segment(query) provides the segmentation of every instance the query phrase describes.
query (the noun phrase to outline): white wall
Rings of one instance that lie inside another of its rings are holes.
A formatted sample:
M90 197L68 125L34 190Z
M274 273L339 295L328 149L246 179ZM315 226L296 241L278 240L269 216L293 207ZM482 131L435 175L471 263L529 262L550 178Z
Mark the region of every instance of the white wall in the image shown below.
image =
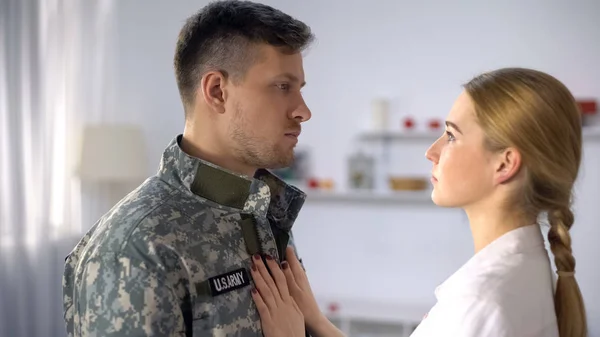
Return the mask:
M354 150L356 134L368 120L369 102L373 96L386 95L393 98L396 126L400 118L409 114L421 120L431 117L444 118L462 84L478 72L504 66L534 67L551 73L564 81L577 96L600 97L600 2L530 1L463 2L429 1L362 1L351 5L342 0L267 1L307 22L317 34L318 42L308 53L305 63L308 84L304 92L314 118L304 125L301 143L313 151L314 171L318 176L335 178L339 185L346 180L345 157ZM435 208L429 204L323 204L308 202L296 225L296 233L315 291L322 294L432 305L434 288L471 256L472 248L468 226L459 211ZM186 17L207 3L203 1L119 1L119 110L128 118L144 123L150 147L149 174L155 171L163 148L183 127L183 117L172 70L172 59L177 33ZM600 271L596 270L600 249L596 241L600 236L599 209L596 193L600 187L600 159L589 154L600 154L600 142L587 144L581 183L578 188L577 219L573 232L578 276L588 307L592 336L600 336ZM422 156L428 143L420 142L394 156L398 172L428 172L429 165ZM322 137L336 131L336 136L327 140Z

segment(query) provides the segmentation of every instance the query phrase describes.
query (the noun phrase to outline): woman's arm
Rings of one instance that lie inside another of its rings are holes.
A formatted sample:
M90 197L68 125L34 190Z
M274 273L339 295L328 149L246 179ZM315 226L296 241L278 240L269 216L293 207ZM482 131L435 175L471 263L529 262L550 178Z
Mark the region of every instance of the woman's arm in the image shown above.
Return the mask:
M282 269L273 259L267 258L267 264L273 276L269 274L265 265L260 257L255 258L252 270L252 275L258 292L253 293L253 298L258 308L266 337L281 337L276 334L286 331L289 334L299 333L297 323L289 325L285 322L296 322L301 317L303 329L305 324L311 335L315 337L345 337L343 333L322 314L316 302L304 271L292 248L288 247L286 253L289 261L282 263Z
M311 287L305 272L294 251L291 247L288 247L286 253L287 261L282 263L283 271L286 278L289 291L296 302L301 311L304 316L308 330L315 337L345 337L343 333L332 323L328 319L320 310L312 291Z
M257 308L261 321L262 332L265 337L305 337L305 324L303 315L288 291L285 277L276 262L272 258L267 257L269 267L274 276L271 277L260 256L254 256L251 274L255 282L256 289L252 289L252 296Z

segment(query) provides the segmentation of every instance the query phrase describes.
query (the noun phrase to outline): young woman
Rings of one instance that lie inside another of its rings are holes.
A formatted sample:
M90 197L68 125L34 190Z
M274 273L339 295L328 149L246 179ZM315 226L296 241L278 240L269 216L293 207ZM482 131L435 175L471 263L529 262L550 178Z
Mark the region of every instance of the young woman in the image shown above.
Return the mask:
M433 202L442 207L461 207L468 216L474 244L475 255L436 290L437 302L411 336L416 337L458 336L469 337L495 336L560 337L587 337L586 316L580 291L574 275L575 265L569 232L574 220L571 209L572 189L578 174L582 152L582 135L580 114L573 96L561 82L547 74L530 69L508 68L485 73L468 82L447 117L446 132L428 149L426 156L432 163ZM314 336L342 336L319 312L303 270L290 250L289 262L282 265L283 271L271 260L269 266L274 276L270 277L261 261L257 261L253 275L258 291L254 296L267 337L303 335L302 317ZM538 221L541 215L546 216L549 224L548 240L554 256L558 279L554 287L550 262ZM296 319L296 325L285 327Z

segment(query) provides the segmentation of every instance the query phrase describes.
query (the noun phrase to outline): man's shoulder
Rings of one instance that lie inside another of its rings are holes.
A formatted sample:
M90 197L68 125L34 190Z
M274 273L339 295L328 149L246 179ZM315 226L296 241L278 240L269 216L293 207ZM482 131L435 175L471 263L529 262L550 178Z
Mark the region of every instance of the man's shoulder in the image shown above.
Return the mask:
M170 237L176 232L181 230L192 229L198 230L198 224L211 223L223 213L228 213L219 209L209 202L205 202L189 193L170 185L159 179L153 177L123 199L113 209L103 216L95 227L93 235L97 239L93 241L102 250L118 251L123 249L133 241L151 242L162 241Z
M174 214L173 210L174 206L170 200L174 198L181 193L178 189L167 184L157 178L154 177L149 179L143 184L124 198L100 219L94 230L96 239L94 243L98 245L103 249L115 251L122 249L137 228L144 228L147 230L151 228L149 224L161 219L168 219ZM163 220L159 225L165 225Z
M204 203L157 178L151 178L124 198L98 221L80 240L65 260L65 286L67 291L75 285L77 277L83 277L82 273L91 273L91 277L95 279L115 277L110 271L96 275L95 270L116 270L125 264L133 268L148 269L148 272L167 272L178 268L179 255L185 252L190 244L201 246L203 242L214 239L214 236L203 234L199 224L222 221L218 219L220 210L215 210L212 205Z

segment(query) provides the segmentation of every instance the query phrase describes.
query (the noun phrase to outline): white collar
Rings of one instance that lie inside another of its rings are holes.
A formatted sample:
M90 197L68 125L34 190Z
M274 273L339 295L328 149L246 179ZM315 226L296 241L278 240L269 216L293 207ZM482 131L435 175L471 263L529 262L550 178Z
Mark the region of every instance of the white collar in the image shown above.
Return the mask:
M544 239L542 235L540 225L534 224L515 229L508 232L493 241L473 256L457 271L444 282L436 288L435 293L438 300L445 295L447 289L454 293L464 287L469 287L469 284L465 281L484 272L487 266L501 264L505 260L507 256L535 251L545 250Z

